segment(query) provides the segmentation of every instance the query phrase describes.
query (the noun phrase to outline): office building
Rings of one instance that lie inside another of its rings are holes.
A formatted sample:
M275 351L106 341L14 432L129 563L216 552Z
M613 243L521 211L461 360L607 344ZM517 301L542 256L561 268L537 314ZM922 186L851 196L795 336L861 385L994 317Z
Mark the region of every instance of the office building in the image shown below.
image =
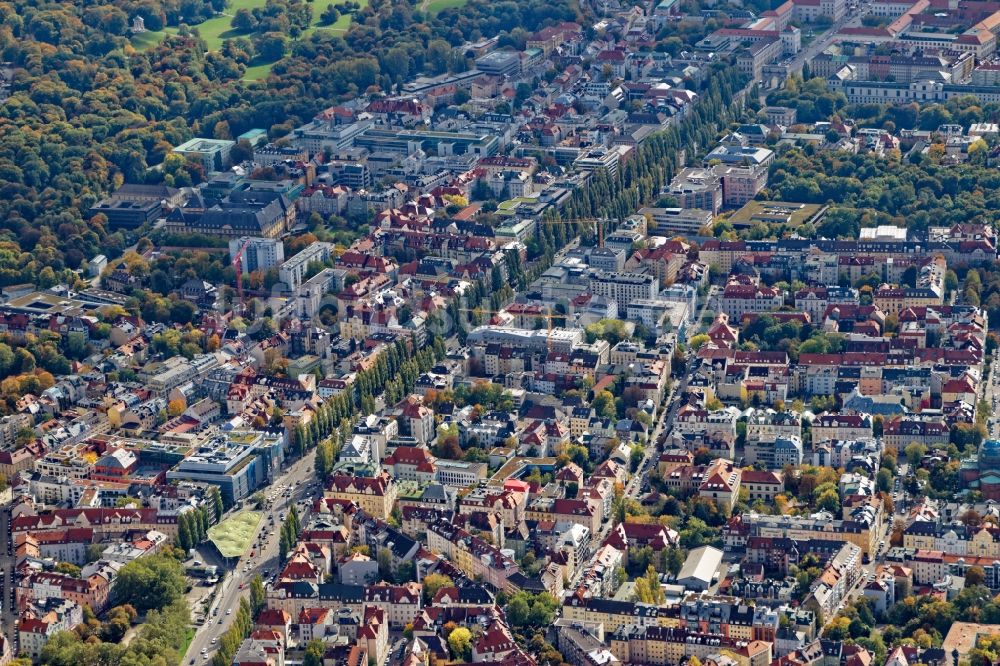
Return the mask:
M700 209L708 211L714 216L718 214L723 204L723 188L722 181L718 174L712 168L684 168L672 180L666 193L676 199L681 208L690 209Z
M181 155L190 160L201 163L206 173L223 170L229 163L231 150L236 142L229 140L222 140L194 138L174 148L171 152Z
M698 235L703 228L711 228L713 221L713 214L710 209L690 208L660 208L646 207L639 210L639 213L649 217L651 221L651 230L657 234L668 236L676 234L685 236Z

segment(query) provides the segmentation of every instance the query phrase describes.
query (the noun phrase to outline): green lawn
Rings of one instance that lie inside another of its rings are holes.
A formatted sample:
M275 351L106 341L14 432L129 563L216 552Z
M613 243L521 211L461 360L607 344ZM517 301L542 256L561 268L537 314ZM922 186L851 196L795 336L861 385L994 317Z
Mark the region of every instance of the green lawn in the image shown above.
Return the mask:
M250 35L233 29L231 25L232 17L241 8L252 9L265 6L267 0L232 0L226 13L207 20L195 26L211 51L219 50L226 39ZM318 30L327 30L337 33L345 33L353 19L353 14L342 14L334 24L326 26L320 24L321 16L324 10L335 2L329 1L313 5L313 17L310 27L304 31L301 38L306 38ZM132 45L139 50L146 50L162 42L167 34L176 34L177 28L169 27L161 31L143 33L132 37ZM248 81L256 81L265 78L270 72L272 63L250 65L242 78ZM465 0L432 0L431 4L442 3L440 7L433 11L439 11L447 6L457 6L464 4ZM368 5L368 0L358 0L362 9Z
M259 524L263 516L262 512L248 511L243 511L208 529L208 537L217 548L222 556L228 558L241 557L248 549Z
M466 0L430 0L427 4L427 11L432 15L446 9L460 7L466 3Z
M217 50L221 48L223 40L241 36L245 34L231 28L232 18L239 9L246 9L251 10L255 8L261 8L265 6L267 0L232 0L225 13L207 20L196 26L200 35L205 41L210 50Z
M147 50L161 43L166 36L166 32L162 31L148 31L138 34L132 35L130 39L132 46L139 51Z
M219 50L226 39L249 35L236 30L231 27L232 16L241 8L252 9L265 6L267 0L233 0L226 13L205 21L195 26L210 50ZM327 30L337 33L347 32L353 18L353 14L342 14L336 22L328 26L320 25L321 16L324 10L336 2L327 2L314 5L312 24L303 33L301 38L306 38L318 30ZM168 34L176 34L177 28L168 27L161 31L149 31L132 37L131 42L138 51L146 50L162 42ZM261 80L269 74L273 63L249 65L242 79L249 81ZM461 6L466 0L429 0L430 11L436 12L448 7ZM359 0L362 9L368 5L368 0Z
M183 657L186 653L195 635L194 629L188 628L185 632L185 640L182 646L178 651L178 654Z
M330 25L325 26L320 24L321 16L328 6L335 4L337 2L326 2L324 3L316 3L313 8L313 18L310 27L304 31L302 37L306 38L314 32L318 30L329 30L333 32L345 32L350 25L353 18L353 13L342 14L337 21ZM360 9L364 9L369 4L368 0L357 0L360 5Z
M262 64L251 65L247 67L242 80L253 81L257 81L266 78L270 71L274 63L264 63Z

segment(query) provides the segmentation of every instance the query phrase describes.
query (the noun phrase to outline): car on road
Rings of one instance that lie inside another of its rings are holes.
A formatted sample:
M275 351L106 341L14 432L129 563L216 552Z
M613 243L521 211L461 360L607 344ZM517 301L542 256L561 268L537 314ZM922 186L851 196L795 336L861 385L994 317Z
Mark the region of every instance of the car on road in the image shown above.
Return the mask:
M226 610L226 615L231 615L232 613L232 609L230 608Z

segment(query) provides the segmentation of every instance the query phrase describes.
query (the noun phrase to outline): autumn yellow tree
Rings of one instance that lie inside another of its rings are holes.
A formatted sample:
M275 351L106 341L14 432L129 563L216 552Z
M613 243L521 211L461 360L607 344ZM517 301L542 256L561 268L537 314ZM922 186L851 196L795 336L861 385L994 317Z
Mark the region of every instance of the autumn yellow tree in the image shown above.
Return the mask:
M172 418L178 416L183 413L186 408L186 402L182 399L178 398L170 401L168 404L167 409L168 416Z

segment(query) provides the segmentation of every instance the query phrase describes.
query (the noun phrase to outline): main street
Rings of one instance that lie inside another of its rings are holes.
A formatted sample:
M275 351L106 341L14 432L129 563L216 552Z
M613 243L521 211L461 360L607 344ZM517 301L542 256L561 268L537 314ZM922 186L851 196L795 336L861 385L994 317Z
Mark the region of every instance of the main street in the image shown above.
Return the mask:
M993 354L989 378L985 385L983 397L990 409L990 416L987 423L987 433L989 438L994 439L1000 437L1000 418L997 418L998 404L1000 401L1000 363L997 362L1000 357L1000 349L996 349Z
M13 555L13 545L10 530L10 505L0 508L0 531L2 542L0 549L0 602L2 609L0 616L0 625L5 639L15 648L13 652L17 655L17 634L15 626L17 616L14 612L14 583L13 568L15 561Z
M861 20L870 10L870 5L864 3L856 9L848 12L838 21L833 24L825 31L819 35L788 62L788 72L800 74L804 64L824 51L834 40L837 34L843 27L861 26Z
M203 662L212 657L218 645L212 639L220 639L231 625L239 606L241 597L248 597L251 582L258 573L265 579L277 572L280 566L279 557L279 538L282 521L280 516L296 504L300 516L303 520L316 493L310 490L313 486L315 449L277 476L273 484L262 491L266 494L270 491L276 491L275 501L265 511L249 550L243 554L231 569L214 554L208 552L211 546L205 543L200 549L203 561L209 564L216 563L223 573L214 599L210 605L203 625L198 628L185 656L188 664L196 663L200 656Z

